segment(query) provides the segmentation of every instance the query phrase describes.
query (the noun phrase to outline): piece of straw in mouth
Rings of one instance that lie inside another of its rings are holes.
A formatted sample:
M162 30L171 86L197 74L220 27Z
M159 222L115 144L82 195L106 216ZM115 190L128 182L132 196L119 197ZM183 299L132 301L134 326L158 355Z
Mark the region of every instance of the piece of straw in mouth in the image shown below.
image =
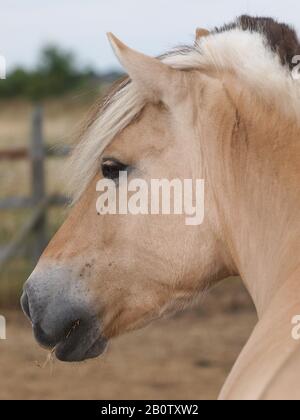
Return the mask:
M55 360L54 354L56 349L56 346L47 354L45 362L41 363L40 363L37 361L35 362L36 366L42 369L46 368L48 364L50 364L52 368L53 367ZM80 324L80 320L76 320L70 329L66 336L66 339L68 339L72 333Z
M56 347L55 347L50 351L48 352L46 358L45 362L41 363L40 363L37 361L35 361L35 365L39 368L41 369L45 369L50 363L51 367L52 368L53 368L55 361L54 354Z
M78 321L75 321L68 333L67 332L66 339L68 339L74 330L78 327L79 327L80 323L80 320L76 320Z

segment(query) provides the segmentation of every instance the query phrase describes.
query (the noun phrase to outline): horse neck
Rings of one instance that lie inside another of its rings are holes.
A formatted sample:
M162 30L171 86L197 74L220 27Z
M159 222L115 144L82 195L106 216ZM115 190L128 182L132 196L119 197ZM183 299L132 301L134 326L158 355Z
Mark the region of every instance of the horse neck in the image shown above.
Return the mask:
M239 94L235 97L231 97L233 109L228 113L228 124L222 119L219 133L215 138L218 143L213 146L210 156L214 154L218 167L218 176L214 177L216 171L212 170L212 183L217 182L214 188L217 201L219 228L231 259L229 263L242 278L253 299L260 317L264 314L270 303L286 281L299 269L300 257L300 220L299 216L300 198L299 178L300 174L300 128L297 122L284 117L275 109L268 107L248 96ZM229 93L234 96L234 89ZM233 115L235 120L232 125Z

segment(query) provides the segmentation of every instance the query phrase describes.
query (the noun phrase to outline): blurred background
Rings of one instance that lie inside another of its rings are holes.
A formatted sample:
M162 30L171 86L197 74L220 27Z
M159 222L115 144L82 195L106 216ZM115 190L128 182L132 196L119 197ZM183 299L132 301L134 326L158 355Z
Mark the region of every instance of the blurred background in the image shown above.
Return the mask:
M172 318L159 321L145 329L115 340L106 354L100 359L78 365L65 365L56 361L47 361L47 354L36 345L33 339L30 326L20 311L19 302L22 286L50 238L60 226L68 212L64 195L64 165L79 123L92 105L122 73L106 39L105 32L112 31L128 44L148 54L156 55L178 44L192 43L196 26L211 28L231 20L241 14L270 15L299 27L299 2L287 0L283 3L264 0L186 0L153 0L149 2L134 0L56 0L46 3L35 0L0 0L0 54L5 57L7 65L7 79L0 81L0 315L5 315L7 322L7 340L0 340L0 399L84 398L103 399L177 399L181 398L208 399L216 398L225 378L256 322L256 315L252 304L239 279L230 279L209 293L198 306Z

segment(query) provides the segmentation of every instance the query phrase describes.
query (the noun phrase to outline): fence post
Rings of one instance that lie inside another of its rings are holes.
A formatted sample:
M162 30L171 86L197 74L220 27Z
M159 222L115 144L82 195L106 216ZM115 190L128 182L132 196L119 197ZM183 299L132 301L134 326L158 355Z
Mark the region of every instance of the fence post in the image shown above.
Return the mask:
M33 205L37 206L44 200L46 195L45 178L45 149L43 139L43 110L41 105L37 105L33 111L32 124L31 150L30 151L32 174L32 195ZM34 228L34 237L33 258L35 263L39 259L47 243L47 209L45 209L41 214Z

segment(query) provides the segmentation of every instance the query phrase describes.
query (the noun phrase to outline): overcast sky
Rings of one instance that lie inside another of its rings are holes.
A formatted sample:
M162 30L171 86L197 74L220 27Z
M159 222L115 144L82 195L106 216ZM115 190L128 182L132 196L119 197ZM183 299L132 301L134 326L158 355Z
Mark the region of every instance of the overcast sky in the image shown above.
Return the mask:
M209 28L222 24L243 13L272 16L294 25L300 31L300 0L294 0L277 1L271 0L52 0L48 1L36 0L0 0L0 53L6 57L8 69L18 64L31 66L35 63L39 49L46 44L53 43L73 51L77 56L81 65L92 65L101 70L105 70L117 67L117 62L110 48L105 35L107 31L111 31L131 46L148 54L156 55L178 44L193 42L194 31L197 26Z

